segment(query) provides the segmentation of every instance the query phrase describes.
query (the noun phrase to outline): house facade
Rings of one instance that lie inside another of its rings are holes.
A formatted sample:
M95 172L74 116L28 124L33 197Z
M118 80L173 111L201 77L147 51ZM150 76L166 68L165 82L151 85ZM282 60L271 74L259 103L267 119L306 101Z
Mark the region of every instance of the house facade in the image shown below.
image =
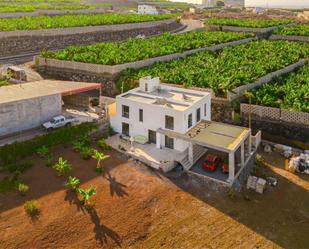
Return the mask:
M188 148L188 143L182 140L176 139L157 133L157 129L165 129L184 134L192 127L203 119L207 121L211 119L210 105L211 97L210 93L178 88L160 84L160 78L155 78L146 77L139 80L139 87L116 97L116 111L117 115L111 117L111 125L115 131L126 136L134 137L137 136L143 136L147 138L148 142L156 144L157 149L165 147L182 152Z

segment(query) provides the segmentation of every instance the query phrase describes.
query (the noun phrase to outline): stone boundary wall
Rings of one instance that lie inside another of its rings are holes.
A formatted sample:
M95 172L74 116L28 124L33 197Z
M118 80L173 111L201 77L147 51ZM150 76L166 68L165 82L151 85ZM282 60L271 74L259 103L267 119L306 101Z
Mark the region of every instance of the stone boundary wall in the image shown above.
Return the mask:
M243 116L248 116L251 111L252 118L256 120L270 120L289 123L293 123L293 124L309 126L309 113L301 112L291 111L284 109L255 105L251 105L251 109L249 104L241 104L240 108L242 117Z
M294 41L309 42L309 36L299 36L283 35L272 35L268 38L271 40L279 40Z
M187 51L180 53L176 53L147 59L134 62L117 65L105 65L85 63L79 62L75 62L53 59L44 58L39 56L35 57L35 62L36 66L40 67L51 68L62 68L70 70L85 71L83 72L92 73L110 75L111 78L118 74L122 71L129 68L138 69L144 67L149 66L157 62L163 62L185 57L192 54L203 51L217 51L229 46L233 46L249 42L258 39L256 38L248 38L240 40L234 41L208 47L195 49Z
M294 71L299 68L307 64L309 59L307 57L306 59L302 59L297 62L290 65L286 67L270 73L256 80L255 82L237 87L238 88L233 89L233 92L229 92L227 96L227 99L232 100L237 98L242 97L244 92L250 90L254 89L254 88L262 86L262 85L270 82L275 78Z
M212 25L205 26L207 27L211 30L217 31L232 32L248 32L258 34L272 33L272 31L282 27L292 26L296 25L295 23L291 23L289 24L285 24L271 27L265 28L252 28L233 26L228 26Z
M174 19L168 19L159 21L138 23L99 26L66 28L39 30L20 31L0 32L0 57L16 55L37 52L44 50L51 50L62 49L71 45L87 45L100 42L113 41L119 41L135 37L140 34L147 36L157 35L163 32L172 32L181 28L183 26Z

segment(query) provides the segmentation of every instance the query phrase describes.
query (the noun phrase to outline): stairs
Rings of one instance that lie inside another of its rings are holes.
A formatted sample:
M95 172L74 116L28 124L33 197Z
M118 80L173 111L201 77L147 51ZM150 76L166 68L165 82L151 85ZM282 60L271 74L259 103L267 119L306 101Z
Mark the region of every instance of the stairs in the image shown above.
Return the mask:
M184 169L185 170L190 170L190 169L207 151L207 149L203 147L198 145L194 145L193 148L193 164L191 164L189 160L188 153L187 154L180 162Z

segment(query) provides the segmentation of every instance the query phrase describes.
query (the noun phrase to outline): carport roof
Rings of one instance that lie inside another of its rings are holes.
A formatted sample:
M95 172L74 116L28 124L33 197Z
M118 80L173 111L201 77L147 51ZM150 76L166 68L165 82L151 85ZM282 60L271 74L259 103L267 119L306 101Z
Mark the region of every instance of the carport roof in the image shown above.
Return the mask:
M250 129L243 127L221 123L203 120L198 124L189 130L187 133L183 134L167 130L159 129L158 132L165 135L181 139L195 143L204 146L218 150L226 152L230 152L235 151L243 140L247 137L250 132Z
M68 81L43 80L41 81L37 81L28 83L18 84L0 87L0 104L18 101L28 99L40 97L48 96L56 94L62 94L63 96L70 95L102 88L101 87L101 84L95 83L78 82Z

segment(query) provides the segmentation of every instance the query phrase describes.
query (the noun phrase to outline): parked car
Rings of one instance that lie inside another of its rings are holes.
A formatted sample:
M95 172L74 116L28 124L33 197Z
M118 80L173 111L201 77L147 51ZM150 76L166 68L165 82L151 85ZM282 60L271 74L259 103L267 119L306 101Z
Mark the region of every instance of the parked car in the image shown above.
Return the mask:
M48 130L50 130L58 128L76 123L79 121L78 118L76 118L72 116L67 117L60 115L52 118L52 120L45 123L43 123L43 127Z
M220 158L217 156L212 154L208 154L206 158L206 161L203 163L202 168L206 170L212 171L216 171L216 170L220 163Z
M229 167L228 163L224 162L222 162L221 165L221 169L222 173L226 173L225 174L229 173Z

